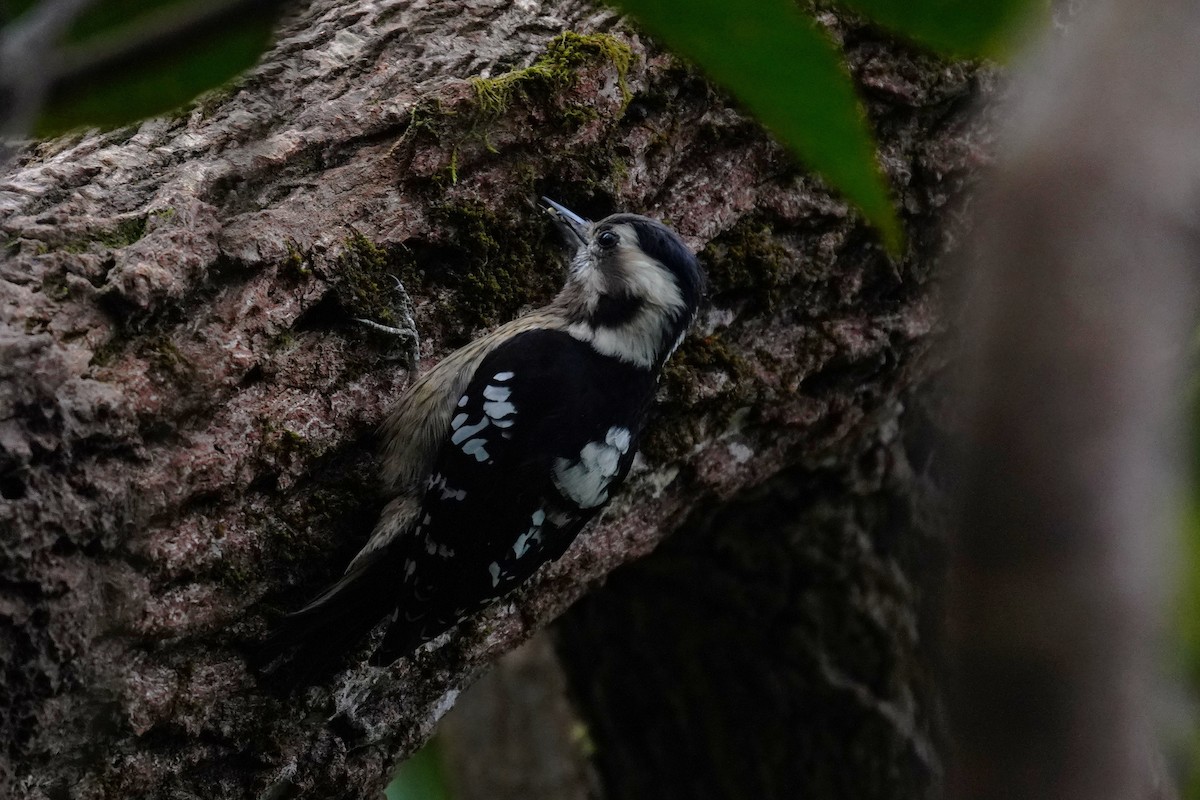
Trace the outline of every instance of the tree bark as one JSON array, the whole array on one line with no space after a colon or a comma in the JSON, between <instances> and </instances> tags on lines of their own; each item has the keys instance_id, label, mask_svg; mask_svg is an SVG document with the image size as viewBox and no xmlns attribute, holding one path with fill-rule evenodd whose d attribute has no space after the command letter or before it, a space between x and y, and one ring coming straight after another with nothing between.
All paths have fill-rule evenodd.
<instances>
[{"instance_id":1,"label":"tree bark","mask_svg":"<svg viewBox=\"0 0 1200 800\"><path fill-rule=\"evenodd\" d=\"M172 118L29 145L0 183L0 703L0 795L24 797L364 797L380 791L394 762L424 741L458 692L496 656L518 645L620 565L649 553L693 509L711 509L786 469L764 514L802 514L823 532L814 543L787 524L757 554L731 544L736 586L756 579L754 563L777 549L842 579L807 584L799 597L812 623L785 661L821 669L823 695L857 707L884 730L843 746L893 741L879 765L895 756L924 788L938 772L929 739L927 678L913 664L925 579L936 589L937 566L906 571L934 534L915 515L898 429L907 393L937 367L923 355L939 322L932 294L947 228L943 212L987 144L965 120L977 86L971 69L915 54L858 25L821 19L845 43L911 236L907 255L889 261L866 226L695 72L653 46L613 13L577 2L316 2L284 23L276 44L251 74ZM462 627L447 644L379 671L356 666L327 684L290 696L248 667L248 655L277 618L337 575L366 537L376 513L372 430L412 377L403 349L352 322L356 316L416 328L422 369L488 327L548 299L561 283L561 255L533 199L545 193L592 217L624 209L663 217L700 251L710 276L711 307L667 371L652 432L629 484L600 522L511 602ZM797 597L730 590L730 603L765 603L784 614ZM819 634L841 618L866 626L835 644ZM608 647L582 624L572 623L574 649ZM690 541L728 540L716 525L665 550L687 554ZM806 681L781 682L767 693L806 691Z\"/></svg>"}]
</instances>

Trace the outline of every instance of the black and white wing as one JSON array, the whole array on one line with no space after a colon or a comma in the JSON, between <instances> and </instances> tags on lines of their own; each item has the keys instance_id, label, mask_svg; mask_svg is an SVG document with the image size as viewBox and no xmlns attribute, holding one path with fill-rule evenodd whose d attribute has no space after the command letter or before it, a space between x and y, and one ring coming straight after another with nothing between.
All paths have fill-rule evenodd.
<instances>
[{"instance_id":1,"label":"black and white wing","mask_svg":"<svg viewBox=\"0 0 1200 800\"><path fill-rule=\"evenodd\" d=\"M598 355L594 349L560 331L538 330L517 335L484 358L460 399L427 481L420 513L412 533L401 544L402 556L392 560L398 605L394 621L372 661L387 664L508 593L534 574L541 564L560 556L587 521L598 512L628 471L655 382L651 372Z\"/></svg>"}]
</instances>

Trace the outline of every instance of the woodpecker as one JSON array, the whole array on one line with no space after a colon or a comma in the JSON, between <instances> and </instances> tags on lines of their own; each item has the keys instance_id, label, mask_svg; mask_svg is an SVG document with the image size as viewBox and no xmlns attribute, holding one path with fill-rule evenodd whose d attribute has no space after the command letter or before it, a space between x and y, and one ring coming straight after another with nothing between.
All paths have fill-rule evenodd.
<instances>
[{"instance_id":1,"label":"woodpecker","mask_svg":"<svg viewBox=\"0 0 1200 800\"><path fill-rule=\"evenodd\" d=\"M630 470L662 368L684 338L696 314L705 278L696 257L670 228L647 217L621 212L593 224L546 197L542 200L573 252L565 285L549 304L510 322L452 353L410 387L392 408L382 426L382 480L389 500L367 544L350 563L344 576L305 607L285 618L274 645L292 647L296 658L326 661L339 657L389 614L391 622L370 663L386 666L528 582L541 565L560 557L586 524L607 504Z\"/></svg>"}]
</instances>

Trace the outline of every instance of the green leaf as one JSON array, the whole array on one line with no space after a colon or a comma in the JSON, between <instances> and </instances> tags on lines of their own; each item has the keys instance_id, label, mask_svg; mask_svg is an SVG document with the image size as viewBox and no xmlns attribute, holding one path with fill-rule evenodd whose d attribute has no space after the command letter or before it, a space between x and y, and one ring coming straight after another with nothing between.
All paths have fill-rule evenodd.
<instances>
[{"instance_id":1,"label":"green leaf","mask_svg":"<svg viewBox=\"0 0 1200 800\"><path fill-rule=\"evenodd\" d=\"M77 20L67 35L65 67L55 80L34 132L40 136L52 136L80 126L116 127L174 110L205 91L218 87L254 64L268 44L281 3L276 0L102 0Z\"/></svg>"},{"instance_id":2,"label":"green leaf","mask_svg":"<svg viewBox=\"0 0 1200 800\"><path fill-rule=\"evenodd\" d=\"M638 18L645 27L675 51L693 60L714 80L727 88L787 146L845 196L879 229L890 252L898 253L902 242L901 230L875 156L875 146L838 50L790 0L617 0L618 4Z\"/></svg>"},{"instance_id":3,"label":"green leaf","mask_svg":"<svg viewBox=\"0 0 1200 800\"><path fill-rule=\"evenodd\" d=\"M10 23L18 18L37 4L37 0L0 0L0 28Z\"/></svg>"},{"instance_id":4,"label":"green leaf","mask_svg":"<svg viewBox=\"0 0 1200 800\"><path fill-rule=\"evenodd\" d=\"M1047 0L838 0L841 5L854 10L901 35L948 54L971 57L999 57L1005 54L1007 46L1021 26L1033 16L1034 9L1047 9Z\"/></svg>"},{"instance_id":5,"label":"green leaf","mask_svg":"<svg viewBox=\"0 0 1200 800\"><path fill-rule=\"evenodd\" d=\"M437 738L435 736L424 747L399 766L392 781L385 790L387 800L449 800L450 796Z\"/></svg>"}]
</instances>

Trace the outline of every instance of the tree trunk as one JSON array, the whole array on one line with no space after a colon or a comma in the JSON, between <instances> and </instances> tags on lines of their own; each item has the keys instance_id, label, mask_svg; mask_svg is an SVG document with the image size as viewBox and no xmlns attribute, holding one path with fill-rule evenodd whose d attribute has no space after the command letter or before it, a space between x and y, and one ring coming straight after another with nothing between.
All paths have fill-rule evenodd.
<instances>
[{"instance_id":1,"label":"tree trunk","mask_svg":"<svg viewBox=\"0 0 1200 800\"><path fill-rule=\"evenodd\" d=\"M712 609L724 625L746 625L762 615L794 615L804 623L775 658L761 637L735 659L689 660L689 669L755 669L744 725L768 702L841 720L803 760L779 751L753 768L810 770L815 782L838 780L832 754L854 750L877 767L853 786L877 786L894 773L919 797L938 772L920 618L939 581L937 533L921 521L899 431L908 392L937 366L923 355L939 322L931 294L947 227L942 210L980 158L965 112L976 88L973 73L885 43L876 33L826 17L822 21L847 44L911 238L906 257L889 261L866 226L690 68L651 45L612 12L573 2L317 2L284 23L277 44L250 75L172 118L29 145L0 183L0 702L0 795L22 797L125 798L364 797L380 791L394 762L422 743L454 698L493 658L524 641L619 565L647 554L689 514L707 513L775 475L763 489L663 548L667 561L718 557L723 572L688 609ZM711 307L669 368L641 464L604 518L512 602L463 626L449 643L380 671L357 666L327 684L290 696L248 666L247 657L275 621L337 575L364 540L377 514L372 431L413 375L404 364L410 353L352 322L355 316L417 329L421 369L489 327L550 298L562 280L557 242L533 199L545 193L592 217L620 209L663 217L700 251L710 276ZM624 632L595 621L600 595L564 628L577 694L594 684L578 653L615 652ZM657 598L654 561L613 579L611 596ZM689 747L742 747L732 735L698 729ZM771 530L745 542L731 534L737 514ZM637 611L658 627L673 621L669 600L660 612ZM703 628L694 617L683 629L703 649ZM757 590L763 569L782 582Z\"/></svg>"}]
</instances>

